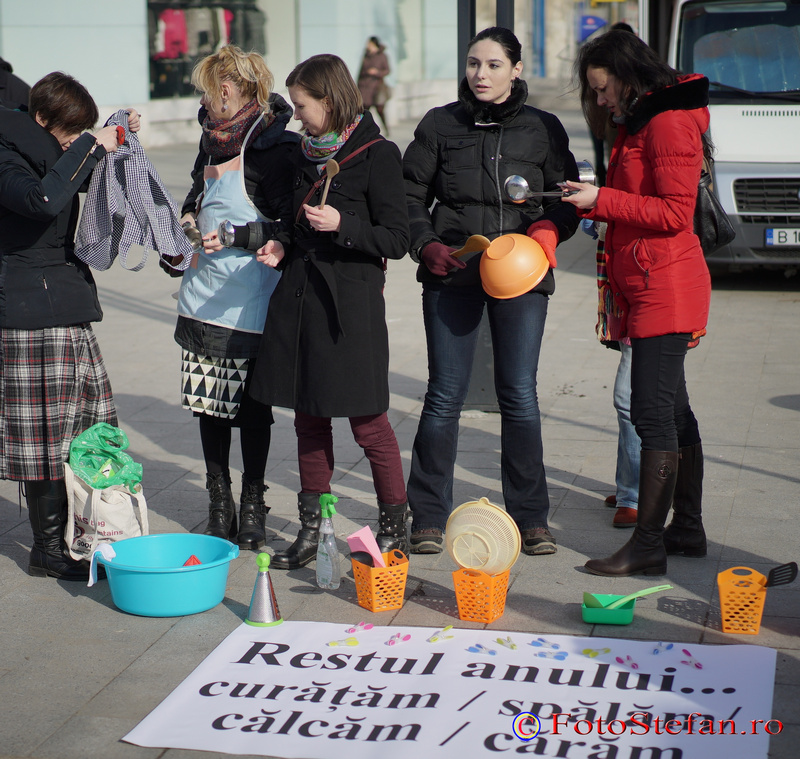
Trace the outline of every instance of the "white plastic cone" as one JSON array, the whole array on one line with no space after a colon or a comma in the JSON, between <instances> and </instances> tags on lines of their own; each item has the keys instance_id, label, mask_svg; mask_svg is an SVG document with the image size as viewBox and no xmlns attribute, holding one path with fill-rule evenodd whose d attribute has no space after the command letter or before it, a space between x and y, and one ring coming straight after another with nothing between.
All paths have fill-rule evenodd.
<instances>
[{"instance_id":1,"label":"white plastic cone","mask_svg":"<svg viewBox=\"0 0 800 759\"><path fill-rule=\"evenodd\" d=\"M261 553L257 556L258 572L250 604L248 615L244 622L253 626L273 626L283 622L279 610L269 571L270 557L268 553Z\"/></svg>"}]
</instances>

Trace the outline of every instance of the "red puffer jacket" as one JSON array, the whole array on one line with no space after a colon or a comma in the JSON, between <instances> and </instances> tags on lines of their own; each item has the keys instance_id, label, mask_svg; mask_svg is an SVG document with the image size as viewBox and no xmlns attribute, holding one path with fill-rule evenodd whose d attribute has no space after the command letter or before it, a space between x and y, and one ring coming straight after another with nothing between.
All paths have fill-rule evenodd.
<instances>
[{"instance_id":1,"label":"red puffer jacket","mask_svg":"<svg viewBox=\"0 0 800 759\"><path fill-rule=\"evenodd\" d=\"M701 136L709 127L708 80L700 75L681 76L676 85L657 90L642 97L635 111L620 128L610 159L606 187L600 189L596 207L583 213L586 217L608 222L605 245L609 281L617 301L626 314L622 328L623 336L641 338L676 333L704 333L708 318L711 289L709 272L697 237L693 232L693 216L703 156Z\"/></svg>"}]
</instances>

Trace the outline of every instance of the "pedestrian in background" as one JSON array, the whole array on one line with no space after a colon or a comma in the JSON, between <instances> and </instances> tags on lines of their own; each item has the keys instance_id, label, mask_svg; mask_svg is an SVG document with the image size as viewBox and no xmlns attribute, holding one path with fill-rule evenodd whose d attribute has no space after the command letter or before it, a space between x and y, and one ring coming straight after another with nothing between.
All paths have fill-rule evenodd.
<instances>
[{"instance_id":1,"label":"pedestrian in background","mask_svg":"<svg viewBox=\"0 0 800 759\"><path fill-rule=\"evenodd\" d=\"M510 30L494 26L479 33L469 44L465 77L460 83L457 102L429 110L418 126L403 161L411 230L411 255L419 264L417 278L421 283L430 377L413 449L407 496L413 516L411 552L436 554L442 550L443 534L453 503L453 487L460 414L468 389L479 327L484 309L488 311L494 358L495 384L501 415L501 476L505 507L522 531L522 550L528 554L555 554L557 544L548 526L549 501L544 466L536 376L549 296L556 286L552 269L533 290L508 300L490 297L481 286L478 255L464 262L450 255L473 233L493 239L507 233L527 234L541 244L553 268L556 246L573 235L579 220L573 209L548 196L514 205L501 189L505 176L521 174L534 192L560 191L558 183L578 177L577 165L569 149L567 134L556 116L526 105L528 91L522 75L521 44Z\"/></svg>"},{"instance_id":2,"label":"pedestrian in background","mask_svg":"<svg viewBox=\"0 0 800 759\"><path fill-rule=\"evenodd\" d=\"M252 402L246 392L271 296L280 274L259 264L243 243L224 246L216 231L223 220L249 229L246 225L266 223L269 238L290 227L292 162L299 136L286 130L292 111L280 96L271 92L273 78L261 55L229 45L199 61L192 72L193 85L202 95L199 115L202 131L199 153L192 172L192 186L183 204L183 226L200 230L203 249L182 276L175 339L182 348L181 403L198 417L209 498L209 518L204 533L237 542L241 547L257 550L266 542L265 471L271 439L272 413L270 407ZM239 428L243 470L238 521L231 486L229 460L233 426Z\"/></svg>"},{"instance_id":3,"label":"pedestrian in background","mask_svg":"<svg viewBox=\"0 0 800 759\"><path fill-rule=\"evenodd\" d=\"M118 148L116 127L108 126L90 134L99 116L97 106L85 87L66 73L54 72L39 80L30 91L29 112L0 108L0 384L0 478L23 482L33 536L28 569L29 575L87 581L89 562L72 560L63 538L69 512L64 468L72 439L96 423L118 424L111 387L91 323L103 319L95 283L87 265L74 256L74 236L79 214L79 194L99 160ZM129 129L139 131L139 114L129 109Z\"/></svg>"},{"instance_id":4,"label":"pedestrian in background","mask_svg":"<svg viewBox=\"0 0 800 759\"><path fill-rule=\"evenodd\" d=\"M385 114L385 106L391 96L391 90L384 78L390 73L390 69L384 46L376 36L372 36L367 41L358 78L358 86L363 102L364 109L368 110L374 106L382 123L384 134L388 136L389 132Z\"/></svg>"},{"instance_id":5,"label":"pedestrian in background","mask_svg":"<svg viewBox=\"0 0 800 759\"><path fill-rule=\"evenodd\" d=\"M259 251L258 259L270 266L283 265L282 277L270 302L266 326L259 351L251 393L258 402L294 409L300 480L298 507L301 528L293 545L274 554L271 567L282 569L302 567L315 558L321 521L320 494L329 493L334 469L332 417L347 417L356 441L369 460L379 508L378 545L383 553L396 548L406 552L406 492L399 448L387 414L389 403L388 371L389 353L384 299L385 259L401 259L408 251L409 237L400 155L396 145L384 139L370 113L364 109L360 93L344 62L335 55L316 55L296 66L285 82L303 129L293 193L293 238L287 246L272 240ZM321 203L326 164L332 158L339 166L325 203Z\"/></svg>"},{"instance_id":6,"label":"pedestrian in background","mask_svg":"<svg viewBox=\"0 0 800 759\"><path fill-rule=\"evenodd\" d=\"M698 426L686 390L684 362L688 347L706 331L712 285L699 240L693 231L693 217L703 158L711 159L711 144L703 137L709 125L708 80L698 74L680 75L631 32L614 30L598 37L580 50L575 64L584 112L595 133L612 117L618 128L605 188L569 181L579 192L561 200L578 208L584 217L606 222L605 251L609 285L623 313L619 335L631 339L631 417L642 443L637 521L633 537L610 558L589 560L585 567L592 573L611 576L666 573L668 552L701 557L707 553L701 516L703 457ZM665 533L664 525L674 499L674 518Z\"/></svg>"}]
</instances>

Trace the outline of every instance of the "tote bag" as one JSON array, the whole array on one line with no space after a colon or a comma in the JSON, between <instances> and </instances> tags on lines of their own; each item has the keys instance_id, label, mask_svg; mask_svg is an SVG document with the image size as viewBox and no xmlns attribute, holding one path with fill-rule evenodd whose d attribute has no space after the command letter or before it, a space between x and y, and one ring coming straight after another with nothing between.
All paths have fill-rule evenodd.
<instances>
[{"instance_id":1,"label":"tote bag","mask_svg":"<svg viewBox=\"0 0 800 759\"><path fill-rule=\"evenodd\" d=\"M90 559L95 549L102 543L111 543L120 540L149 534L147 507L141 485L137 483L132 489L125 485L114 485L102 488L93 488L75 474L69 464L64 464L68 503L68 515L64 539L72 559Z\"/></svg>"}]
</instances>

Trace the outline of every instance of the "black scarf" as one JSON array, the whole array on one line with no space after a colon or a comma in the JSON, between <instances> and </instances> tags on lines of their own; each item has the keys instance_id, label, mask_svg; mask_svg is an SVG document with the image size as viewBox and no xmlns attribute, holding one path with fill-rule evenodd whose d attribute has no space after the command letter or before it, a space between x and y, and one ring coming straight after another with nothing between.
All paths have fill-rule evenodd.
<instances>
[{"instance_id":1,"label":"black scarf","mask_svg":"<svg viewBox=\"0 0 800 759\"><path fill-rule=\"evenodd\" d=\"M473 118L476 123L485 124L502 124L516 116L527 100L528 90L526 82L518 78L514 79L509 97L501 103L485 103L477 100L469 87L466 77L459 84L458 100Z\"/></svg>"}]
</instances>

